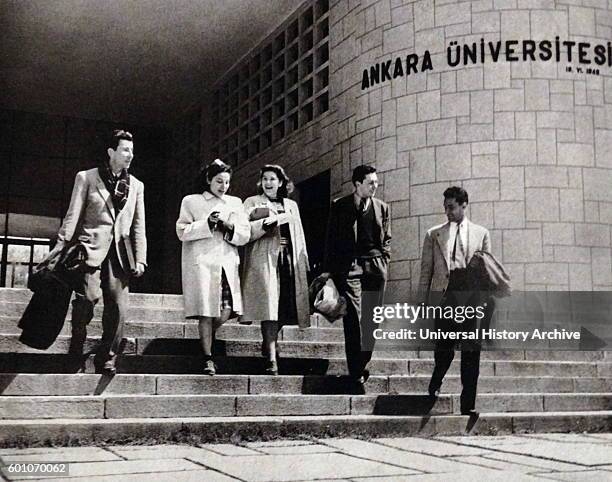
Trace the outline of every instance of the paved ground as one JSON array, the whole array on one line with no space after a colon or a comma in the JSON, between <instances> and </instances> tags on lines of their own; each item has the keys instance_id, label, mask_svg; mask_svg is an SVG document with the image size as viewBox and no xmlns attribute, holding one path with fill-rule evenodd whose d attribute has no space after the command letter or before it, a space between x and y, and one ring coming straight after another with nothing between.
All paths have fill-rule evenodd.
<instances>
[{"instance_id":1,"label":"paved ground","mask_svg":"<svg viewBox=\"0 0 612 482\"><path fill-rule=\"evenodd\" d=\"M196 481L215 482L238 481L332 481L378 482L470 480L511 480L612 481L612 434L535 434L531 435L491 437L384 438L368 441L349 439L326 439L307 441L283 441L230 444L207 444L196 447L183 445L81 447L69 448L1 449L0 456L3 462L69 462L69 480L106 481ZM8 473L8 480L21 480L23 476Z\"/></svg>"}]
</instances>

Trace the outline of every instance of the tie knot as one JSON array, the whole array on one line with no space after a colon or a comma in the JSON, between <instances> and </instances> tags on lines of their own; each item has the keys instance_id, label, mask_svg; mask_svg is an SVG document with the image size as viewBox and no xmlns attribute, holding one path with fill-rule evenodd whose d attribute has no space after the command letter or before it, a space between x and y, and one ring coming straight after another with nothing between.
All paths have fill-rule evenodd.
<instances>
[{"instance_id":1,"label":"tie knot","mask_svg":"<svg viewBox=\"0 0 612 482\"><path fill-rule=\"evenodd\" d=\"M362 198L359 205L359 210L360 212L364 212L366 208L366 198Z\"/></svg>"}]
</instances>

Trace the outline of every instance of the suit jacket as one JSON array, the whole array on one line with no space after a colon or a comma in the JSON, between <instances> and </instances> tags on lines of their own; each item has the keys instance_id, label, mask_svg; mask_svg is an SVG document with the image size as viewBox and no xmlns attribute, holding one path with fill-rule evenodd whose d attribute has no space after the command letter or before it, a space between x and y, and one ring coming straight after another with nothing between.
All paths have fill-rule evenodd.
<instances>
[{"instance_id":1,"label":"suit jacket","mask_svg":"<svg viewBox=\"0 0 612 482\"><path fill-rule=\"evenodd\" d=\"M425 302L433 302L432 292L440 295L445 292L448 286L450 271L450 263L448 245L450 234L450 221L429 229L425 236L421 258L421 268L419 284L420 299ZM487 229L464 218L467 225L466 260L466 264L469 263L475 251L480 250L490 252L490 237Z\"/></svg>"},{"instance_id":2,"label":"suit jacket","mask_svg":"<svg viewBox=\"0 0 612 482\"><path fill-rule=\"evenodd\" d=\"M329 215L325 253L325 271L337 274L347 273L350 269L356 253L357 229L357 211L355 207L353 193L332 201ZM378 248L386 259L387 263L390 258L391 250L390 246L391 236L389 206L378 198L371 198L373 205L376 224L377 238L379 242Z\"/></svg>"},{"instance_id":3,"label":"suit jacket","mask_svg":"<svg viewBox=\"0 0 612 482\"><path fill-rule=\"evenodd\" d=\"M510 277L501 263L497 260L493 254L483 251L476 251L468 266L468 277L472 285L481 292L485 292L497 297L503 297L510 296L511 292Z\"/></svg>"},{"instance_id":4,"label":"suit jacket","mask_svg":"<svg viewBox=\"0 0 612 482\"><path fill-rule=\"evenodd\" d=\"M130 189L126 203L120 212L116 213L110 194L98 173L98 168L86 170L77 173L69 206L58 235L58 243L49 255L50 258L55 252L60 250L68 243L76 239L83 244L87 252L86 264L92 267L99 267L106 257L110 249L116 249L121 265L126 272L131 271L124 243L120 242L122 237L129 237L134 251L135 262L146 264L147 248L145 225L144 194L144 184L130 174Z\"/></svg>"}]
</instances>

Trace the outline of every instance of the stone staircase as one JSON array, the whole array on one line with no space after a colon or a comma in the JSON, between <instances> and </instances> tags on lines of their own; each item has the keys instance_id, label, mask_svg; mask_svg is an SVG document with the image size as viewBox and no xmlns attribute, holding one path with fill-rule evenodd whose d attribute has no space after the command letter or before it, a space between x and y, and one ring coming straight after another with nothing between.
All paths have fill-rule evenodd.
<instances>
[{"instance_id":1,"label":"stone staircase","mask_svg":"<svg viewBox=\"0 0 612 482\"><path fill-rule=\"evenodd\" d=\"M118 362L118 374L113 377L94 374L93 354L76 357L67 356L71 323L67 322L56 343L43 353L20 344L17 322L31 296L27 290L0 289L0 446L51 444L97 443L115 441L212 441L310 436L377 436L445 434L492 434L549 431L612 431L612 352L532 351L483 352L477 406L482 415L476 420L458 415L460 385L458 360L454 361L443 387L443 395L434 403L425 395L433 364L432 352L375 352L365 394L356 394L355 387L346 377L342 328L315 317L315 326L301 332L296 326L282 329L280 376L263 376L259 327L228 323L220 329L215 348L220 374L214 377L200 375L202 364L197 338L197 324L183 318L181 296L132 294L130 315L125 331L125 348ZM96 315L90 326L85 350L92 353L99 339L101 308L96 306Z\"/></svg>"}]
</instances>

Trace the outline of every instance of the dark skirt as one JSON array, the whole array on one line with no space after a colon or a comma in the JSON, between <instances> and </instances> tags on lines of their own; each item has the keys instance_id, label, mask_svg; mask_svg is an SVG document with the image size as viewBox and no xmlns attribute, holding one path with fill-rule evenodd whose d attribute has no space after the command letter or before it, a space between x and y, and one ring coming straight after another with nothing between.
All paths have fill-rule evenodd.
<instances>
[{"instance_id":1,"label":"dark skirt","mask_svg":"<svg viewBox=\"0 0 612 482\"><path fill-rule=\"evenodd\" d=\"M220 307L221 311L228 309L233 311L233 299L231 289L224 270L222 268L221 292L221 300Z\"/></svg>"},{"instance_id":2,"label":"dark skirt","mask_svg":"<svg viewBox=\"0 0 612 482\"><path fill-rule=\"evenodd\" d=\"M277 266L279 285L279 295L278 318L279 323L283 325L298 325L296 303L295 280L295 275L293 262L292 249L290 242L282 242Z\"/></svg>"}]
</instances>

